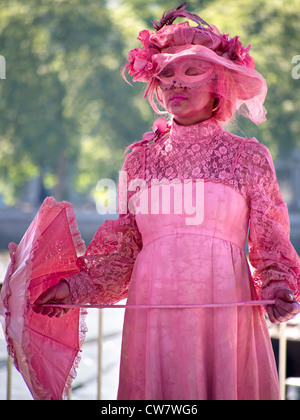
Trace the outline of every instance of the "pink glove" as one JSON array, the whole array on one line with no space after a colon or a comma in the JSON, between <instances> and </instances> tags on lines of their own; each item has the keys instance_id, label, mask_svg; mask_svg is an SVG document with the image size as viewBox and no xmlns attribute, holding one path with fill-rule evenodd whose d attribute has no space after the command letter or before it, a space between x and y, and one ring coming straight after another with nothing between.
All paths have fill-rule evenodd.
<instances>
[{"instance_id":1,"label":"pink glove","mask_svg":"<svg viewBox=\"0 0 300 420\"><path fill-rule=\"evenodd\" d=\"M41 305L48 304L72 304L72 300L69 286L67 282L62 278L59 283L51 287L44 292L38 297L34 303L35 306L33 308L34 312L51 317L55 317L59 318L64 315L68 313L71 309L67 309L63 308L47 306L46 308Z\"/></svg>"},{"instance_id":2,"label":"pink glove","mask_svg":"<svg viewBox=\"0 0 300 420\"><path fill-rule=\"evenodd\" d=\"M272 323L276 323L285 322L295 317L300 311L300 306L298 302L294 299L294 295L292 291L288 289L280 289L276 294L274 298L276 303L273 305L268 305L266 308L269 318Z\"/></svg>"}]
</instances>

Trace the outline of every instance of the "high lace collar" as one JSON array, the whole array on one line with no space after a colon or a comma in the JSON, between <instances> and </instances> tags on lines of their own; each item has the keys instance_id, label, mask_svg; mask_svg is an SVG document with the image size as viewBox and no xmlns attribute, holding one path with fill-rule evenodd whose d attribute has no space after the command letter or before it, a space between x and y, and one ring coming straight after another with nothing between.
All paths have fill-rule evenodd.
<instances>
[{"instance_id":1,"label":"high lace collar","mask_svg":"<svg viewBox=\"0 0 300 420\"><path fill-rule=\"evenodd\" d=\"M199 142L211 139L217 135L218 133L222 131L222 128L214 117L208 119L196 124L186 126L180 125L173 120L171 126L170 134L170 138L172 142L191 142Z\"/></svg>"}]
</instances>

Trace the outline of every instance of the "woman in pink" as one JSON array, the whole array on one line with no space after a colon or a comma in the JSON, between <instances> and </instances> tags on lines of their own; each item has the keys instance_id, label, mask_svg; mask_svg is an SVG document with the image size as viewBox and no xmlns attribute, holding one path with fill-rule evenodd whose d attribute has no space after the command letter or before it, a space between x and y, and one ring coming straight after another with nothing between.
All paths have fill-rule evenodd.
<instances>
[{"instance_id":1,"label":"woman in pink","mask_svg":"<svg viewBox=\"0 0 300 420\"><path fill-rule=\"evenodd\" d=\"M108 220L99 228L84 257L79 258L80 273L69 277L44 293L36 303L113 303L127 297L129 305L182 305L244 302L259 299L275 299L275 304L265 307L271 322L286 322L298 313L300 269L299 258L290 241L288 213L279 189L271 156L267 148L254 138L241 138L226 131L221 127L237 112L259 124L265 120L264 98L267 90L264 78L255 70L254 60L236 37L230 38L205 22L201 18L185 11L185 3L177 9L165 13L160 21L154 24L155 32L141 31L138 38L143 46L130 51L126 68L135 81L147 83L146 95L157 113L163 107L171 117L169 124L163 117L156 121L152 133L146 133L142 141L131 145L132 151L127 155L119 183L119 217L117 221ZM126 309L124 324L118 399L200 400L279 399L278 379L270 340L262 306L225 306L216 308L175 309ZM65 311L60 308L38 307L37 311L49 316L61 316ZM249 259L255 269L252 275L244 251L249 227ZM198 25L190 26L189 22L173 23L178 16L193 20Z\"/></svg>"}]
</instances>

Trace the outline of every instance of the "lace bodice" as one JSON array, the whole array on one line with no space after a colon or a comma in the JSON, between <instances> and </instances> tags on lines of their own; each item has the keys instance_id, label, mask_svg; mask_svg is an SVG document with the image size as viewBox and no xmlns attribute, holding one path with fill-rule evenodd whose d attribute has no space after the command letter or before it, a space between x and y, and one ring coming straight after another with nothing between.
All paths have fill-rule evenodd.
<instances>
[{"instance_id":1,"label":"lace bodice","mask_svg":"<svg viewBox=\"0 0 300 420\"><path fill-rule=\"evenodd\" d=\"M290 288L299 296L300 269L299 258L289 239L289 222L287 208L283 201L277 181L271 156L267 148L254 138L242 138L225 131L213 117L198 124L187 126L179 125L174 121L163 130L157 130L152 136L148 132L143 141L134 144L124 163L123 170L127 174L128 184L135 179L142 179L150 186L152 180L178 180L190 182L200 179L229 186L239 193L246 201L249 208L250 219L249 242L249 259L255 269L253 278L262 297L269 298L274 296L275 290L285 287ZM122 288L121 299L125 296L135 258L142 246L142 239L137 228L134 215L128 211L115 222L106 222L100 228L86 253L94 255L82 258L80 262L83 272L95 278L92 284L99 283L103 296L105 285L110 284L109 290ZM124 200L129 200L133 191L119 192L119 200L122 208L126 207ZM120 270L126 273L126 281L120 280ZM78 298L78 283L74 292ZM87 298L89 291L81 292ZM94 272L97 264L97 276ZM106 301L112 299L107 295ZM112 251L111 240L114 245Z\"/></svg>"},{"instance_id":2,"label":"lace bodice","mask_svg":"<svg viewBox=\"0 0 300 420\"><path fill-rule=\"evenodd\" d=\"M128 156L126 164L130 179L141 178L150 183L154 178L159 180L166 179L171 180L175 179L188 180L202 179L227 184L239 192L249 203L263 175L265 182L265 188L270 189L274 188L269 182L275 177L272 159L267 148L255 139L245 139L229 133L223 130L216 120L210 119L199 124L188 126L181 126L173 122L171 127L170 134L156 143L136 147L132 153ZM277 186L278 201L283 202Z\"/></svg>"}]
</instances>

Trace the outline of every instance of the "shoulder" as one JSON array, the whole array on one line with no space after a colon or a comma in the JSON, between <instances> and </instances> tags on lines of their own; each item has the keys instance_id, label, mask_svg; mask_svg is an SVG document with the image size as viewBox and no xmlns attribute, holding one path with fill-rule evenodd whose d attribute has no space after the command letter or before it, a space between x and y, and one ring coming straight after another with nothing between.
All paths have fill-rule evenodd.
<instances>
[{"instance_id":1,"label":"shoulder","mask_svg":"<svg viewBox=\"0 0 300 420\"><path fill-rule=\"evenodd\" d=\"M219 136L221 143L227 146L229 150L236 151L236 153L240 154L243 149L245 149L246 144L249 139L247 138L242 137L227 131L222 131Z\"/></svg>"},{"instance_id":2,"label":"shoulder","mask_svg":"<svg viewBox=\"0 0 300 420\"><path fill-rule=\"evenodd\" d=\"M273 160L270 151L267 146L260 142L255 138L249 138L245 140L245 154L247 159L250 164L256 167L264 168L265 171L275 172Z\"/></svg>"},{"instance_id":3,"label":"shoulder","mask_svg":"<svg viewBox=\"0 0 300 420\"><path fill-rule=\"evenodd\" d=\"M240 157L240 163L244 170L248 174L249 178L249 182L255 185L264 185L264 188L268 188L268 185L272 184L275 179L276 181L276 174L272 157L270 152L267 146L262 143L255 138L245 138L243 150Z\"/></svg>"},{"instance_id":4,"label":"shoulder","mask_svg":"<svg viewBox=\"0 0 300 420\"><path fill-rule=\"evenodd\" d=\"M133 146L131 151L127 152L128 149L126 149L127 154L126 155L122 170L127 172L130 178L134 178L141 172L144 159L144 155L145 151L143 146Z\"/></svg>"},{"instance_id":5,"label":"shoulder","mask_svg":"<svg viewBox=\"0 0 300 420\"><path fill-rule=\"evenodd\" d=\"M244 163L251 166L269 166L273 170L274 166L272 157L270 152L267 146L262 143L254 137L251 138L243 137L224 131L223 134L228 142L230 142L233 147L237 148L240 152L240 157L245 161Z\"/></svg>"},{"instance_id":6,"label":"shoulder","mask_svg":"<svg viewBox=\"0 0 300 420\"><path fill-rule=\"evenodd\" d=\"M250 151L248 152L256 153L254 152L259 153L259 154L268 158L271 157L270 151L269 150L267 146L262 143L257 139L254 137L251 138L246 138L244 139L245 143L245 148Z\"/></svg>"}]
</instances>

